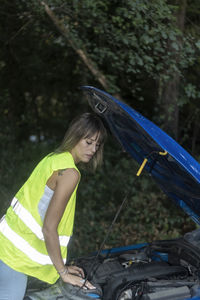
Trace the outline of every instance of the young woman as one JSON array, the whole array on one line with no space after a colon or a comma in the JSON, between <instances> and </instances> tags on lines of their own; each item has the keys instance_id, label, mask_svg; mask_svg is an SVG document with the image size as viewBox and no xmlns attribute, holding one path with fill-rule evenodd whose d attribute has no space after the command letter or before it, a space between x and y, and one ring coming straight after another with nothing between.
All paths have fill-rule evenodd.
<instances>
[{"instance_id":1,"label":"young woman","mask_svg":"<svg viewBox=\"0 0 200 300\"><path fill-rule=\"evenodd\" d=\"M85 113L73 121L67 131L63 141L59 148L41 160L25 183L15 196L10 205L5 216L1 219L0 226L0 300L22 300L25 293L27 282L27 276L29 275L51 284L55 283L60 276L64 282L81 287L84 281L84 274L83 270L75 266L66 266L67 249L67 245L72 234L73 228L77 187L80 180L80 173L76 165L82 163L87 164L94 169L102 162L103 151L103 147L106 136L106 131L101 120L97 116L90 113ZM84 285L89 289L94 288L88 280Z\"/></svg>"}]
</instances>

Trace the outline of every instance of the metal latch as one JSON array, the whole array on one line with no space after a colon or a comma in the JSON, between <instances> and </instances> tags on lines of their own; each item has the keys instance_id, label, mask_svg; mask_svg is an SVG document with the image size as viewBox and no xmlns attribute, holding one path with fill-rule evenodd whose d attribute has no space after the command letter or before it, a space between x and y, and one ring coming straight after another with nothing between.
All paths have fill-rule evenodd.
<instances>
[{"instance_id":1,"label":"metal latch","mask_svg":"<svg viewBox=\"0 0 200 300\"><path fill-rule=\"evenodd\" d=\"M104 113L106 111L107 107L106 105L100 102L98 102L95 106L95 110L96 108L99 113Z\"/></svg>"},{"instance_id":2,"label":"metal latch","mask_svg":"<svg viewBox=\"0 0 200 300\"><path fill-rule=\"evenodd\" d=\"M140 175L143 170L145 166L148 161L148 158L149 157L154 153L154 151L152 152L146 157L144 159L136 175L136 176L140 176ZM166 151L160 152L162 151L158 152L159 155L164 156L168 154L168 152Z\"/></svg>"}]
</instances>

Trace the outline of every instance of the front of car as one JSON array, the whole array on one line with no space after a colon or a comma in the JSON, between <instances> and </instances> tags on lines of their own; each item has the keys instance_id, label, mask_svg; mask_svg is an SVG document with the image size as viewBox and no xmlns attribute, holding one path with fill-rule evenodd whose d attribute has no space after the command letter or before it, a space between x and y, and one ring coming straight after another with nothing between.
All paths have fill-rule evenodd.
<instances>
[{"instance_id":1,"label":"front of car","mask_svg":"<svg viewBox=\"0 0 200 300\"><path fill-rule=\"evenodd\" d=\"M103 250L71 262L83 268L89 280L96 286L95 290L82 289L65 284L60 281L55 285L37 293L28 293L25 299L37 300L42 299L50 299L55 300L60 298L73 300L90 299L115 300L129 300L133 299L148 300L163 300L168 299L173 300L200 299L200 228L177 239L149 242L141 244ZM196 224L200 225L200 165L177 143L157 126L127 105L101 90L87 86L82 88L87 95L89 104L96 114L98 114L126 152L130 154L140 165L136 176L141 176L142 172L147 171L160 187L175 204L182 208Z\"/></svg>"}]
</instances>

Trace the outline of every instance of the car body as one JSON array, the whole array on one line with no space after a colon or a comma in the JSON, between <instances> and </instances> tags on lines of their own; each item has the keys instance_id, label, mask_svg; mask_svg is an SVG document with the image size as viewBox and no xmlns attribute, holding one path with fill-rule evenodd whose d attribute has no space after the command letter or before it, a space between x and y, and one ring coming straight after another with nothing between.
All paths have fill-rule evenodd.
<instances>
[{"instance_id":1,"label":"car body","mask_svg":"<svg viewBox=\"0 0 200 300\"><path fill-rule=\"evenodd\" d=\"M182 237L175 239L150 242L105 250L77 259L72 262L84 269L88 279L96 286L95 290L82 289L65 284L60 281L53 286L35 293L28 293L26 299L38 300L43 299L70 299L79 300L83 299L124 300L138 299L143 300L163 300L168 299L173 300L200 299L200 228L192 232L187 233ZM153 123L124 103L105 92L90 86L84 86L83 90L87 95L88 101L94 112L98 114L126 152L130 154L140 165L137 177L145 170L150 174L164 192L179 206L199 225L200 221L200 164L175 141Z\"/></svg>"}]
</instances>

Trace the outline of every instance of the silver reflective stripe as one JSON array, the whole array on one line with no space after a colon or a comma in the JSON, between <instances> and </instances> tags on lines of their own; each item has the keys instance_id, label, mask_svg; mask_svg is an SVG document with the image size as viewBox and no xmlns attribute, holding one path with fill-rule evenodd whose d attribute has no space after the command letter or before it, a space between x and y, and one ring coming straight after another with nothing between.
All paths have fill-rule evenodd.
<instances>
[{"instance_id":1,"label":"silver reflective stripe","mask_svg":"<svg viewBox=\"0 0 200 300\"><path fill-rule=\"evenodd\" d=\"M42 265L50 264L51 265L53 264L49 256L41 253L35 249L31 246L30 246L28 242L26 241L12 230L9 226L6 221L6 219L3 219L0 223L0 230L4 236L14 244L16 248L17 248L23 252L25 254L33 261ZM66 259L63 259L64 263L66 262Z\"/></svg>"},{"instance_id":2,"label":"silver reflective stripe","mask_svg":"<svg viewBox=\"0 0 200 300\"><path fill-rule=\"evenodd\" d=\"M39 239L44 241L44 238L41 227L35 220L29 212L20 204L16 198L14 198L11 203L11 205L13 208L13 210L15 213L26 225Z\"/></svg>"},{"instance_id":3,"label":"silver reflective stripe","mask_svg":"<svg viewBox=\"0 0 200 300\"><path fill-rule=\"evenodd\" d=\"M26 225L39 239L44 241L44 237L43 235L41 226L38 224L28 210L23 207L18 201L16 198L13 198L11 205L15 213ZM70 237L71 236L59 236L59 242L61 246L63 246L67 247Z\"/></svg>"},{"instance_id":4,"label":"silver reflective stripe","mask_svg":"<svg viewBox=\"0 0 200 300\"><path fill-rule=\"evenodd\" d=\"M54 191L50 189L47 185L45 185L44 192L38 204L38 212L40 215L42 221L44 221L46 213L47 210L50 202L53 196L54 192Z\"/></svg>"}]
</instances>

